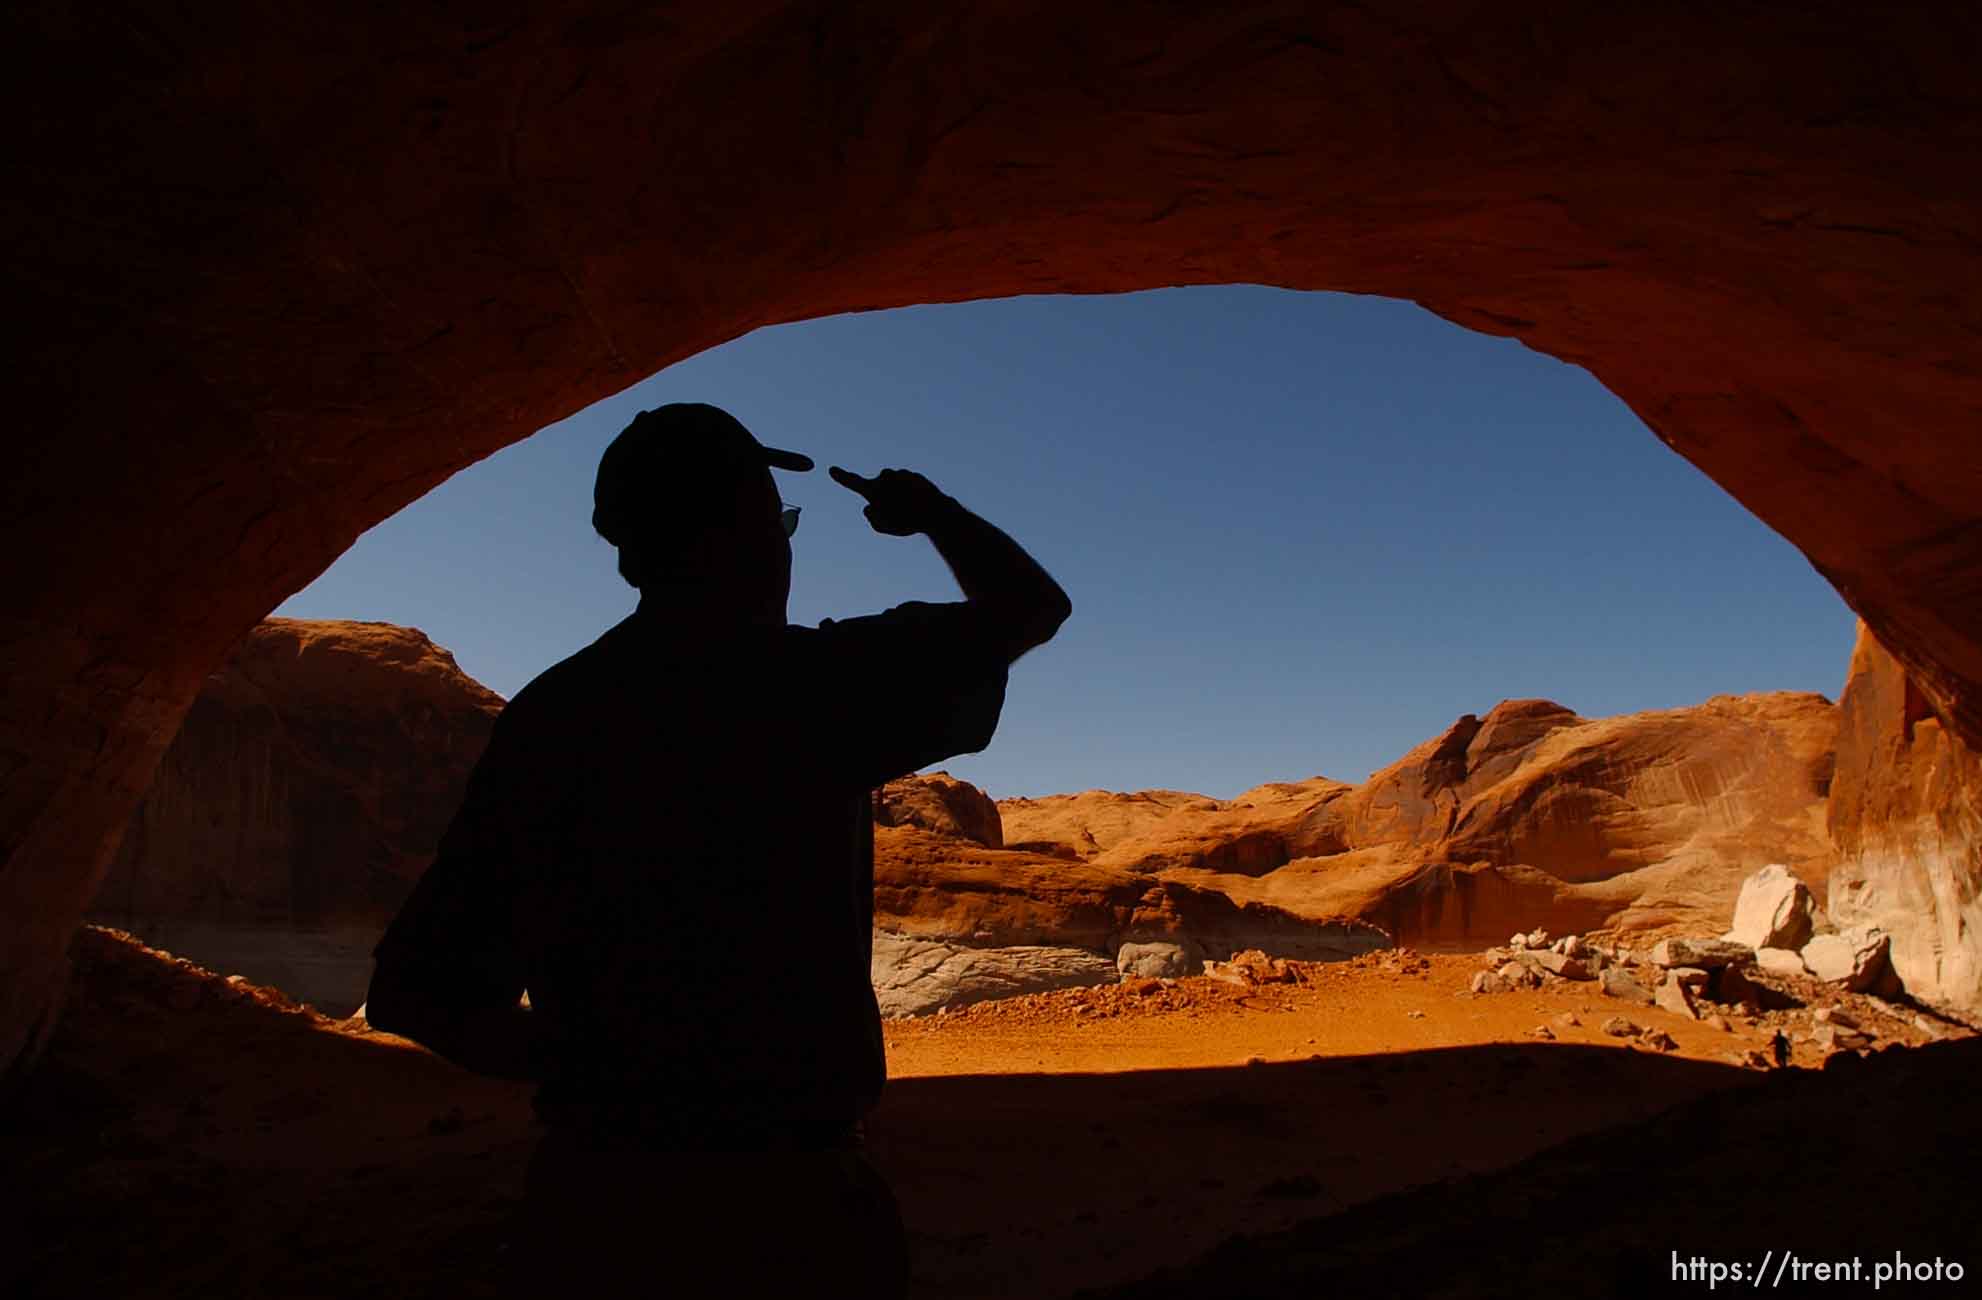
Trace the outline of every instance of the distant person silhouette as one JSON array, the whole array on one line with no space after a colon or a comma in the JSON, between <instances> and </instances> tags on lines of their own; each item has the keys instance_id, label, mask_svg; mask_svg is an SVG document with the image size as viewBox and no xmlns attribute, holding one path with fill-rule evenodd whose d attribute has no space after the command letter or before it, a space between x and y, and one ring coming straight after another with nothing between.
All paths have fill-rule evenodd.
<instances>
[{"instance_id":1,"label":"distant person silhouette","mask_svg":"<svg viewBox=\"0 0 1982 1300\"><path fill-rule=\"evenodd\" d=\"M1011 661L1052 637L1072 609L1064 590L1010 538L914 473L890 468L869 479L834 466L831 477L866 500L865 517L883 535L927 534L966 597L804 628L786 622L796 510L782 505L770 470L811 470L810 457L762 446L737 420L712 405L674 404L640 414L608 447L598 468L593 523L641 598L633 615L528 684L505 708L435 859L378 945L367 1013L377 1028L411 1037L472 1071L540 1082L535 1106L548 1131L530 1165L509 1278L521 1294L696 1295L802 1285L808 1294L901 1295L907 1282L904 1234L892 1193L859 1153L860 1123L886 1076L880 1022L870 978L873 872L871 788L992 739Z\"/></svg>"}]
</instances>

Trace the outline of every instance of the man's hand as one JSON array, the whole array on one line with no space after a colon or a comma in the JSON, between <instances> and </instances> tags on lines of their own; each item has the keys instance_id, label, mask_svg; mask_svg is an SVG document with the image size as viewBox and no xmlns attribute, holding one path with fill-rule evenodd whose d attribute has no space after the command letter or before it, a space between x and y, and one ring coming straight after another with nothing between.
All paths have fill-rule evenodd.
<instances>
[{"instance_id":1,"label":"man's hand","mask_svg":"<svg viewBox=\"0 0 1982 1300\"><path fill-rule=\"evenodd\" d=\"M875 531L892 536L909 536L927 532L960 509L956 502L918 472L886 468L871 479L833 465L828 472L834 481L863 497L868 503L863 512Z\"/></svg>"}]
</instances>

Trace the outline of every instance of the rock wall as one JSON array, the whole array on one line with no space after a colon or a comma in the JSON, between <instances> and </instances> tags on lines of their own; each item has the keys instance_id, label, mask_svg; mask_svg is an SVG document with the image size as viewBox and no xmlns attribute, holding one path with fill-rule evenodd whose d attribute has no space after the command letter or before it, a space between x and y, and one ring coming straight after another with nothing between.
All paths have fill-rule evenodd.
<instances>
[{"instance_id":1,"label":"rock wall","mask_svg":"<svg viewBox=\"0 0 1982 1300\"><path fill-rule=\"evenodd\" d=\"M1590 720L1547 700L1504 701L1482 718L1466 715L1357 787L1322 778L1262 785L1228 802L1164 791L1133 795L1098 793L1001 803L1009 835L1097 867L1185 883L1314 918L1348 918L1381 927L1401 942L1459 944L1497 940L1537 924L1564 933L1603 927L1725 929L1741 880L1767 862L1783 862L1820 892L1834 860L1824 822L1832 771L1837 709L1823 697L1798 692L1716 698L1688 708Z\"/></svg>"},{"instance_id":2,"label":"rock wall","mask_svg":"<svg viewBox=\"0 0 1982 1300\"><path fill-rule=\"evenodd\" d=\"M504 701L460 670L450 654L416 630L386 624L271 619L257 625L208 679L134 816L91 910L94 919L129 929L164 920L267 929L384 926L433 856Z\"/></svg>"},{"instance_id":3,"label":"rock wall","mask_svg":"<svg viewBox=\"0 0 1982 1300\"><path fill-rule=\"evenodd\" d=\"M1005 847L999 806L976 786L939 771L891 781L874 793L874 812L877 826L914 826L995 849Z\"/></svg>"},{"instance_id":4,"label":"rock wall","mask_svg":"<svg viewBox=\"0 0 1982 1300\"><path fill-rule=\"evenodd\" d=\"M1836 775L1829 804L1829 827L1839 853L1829 886L1829 912L1838 926L1875 925L1889 933L1891 964L1910 995L1973 1015L1982 1012L1982 753L1959 738L1940 719L1897 661L1862 624L1842 698Z\"/></svg>"},{"instance_id":5,"label":"rock wall","mask_svg":"<svg viewBox=\"0 0 1982 1300\"><path fill-rule=\"evenodd\" d=\"M1805 3L1671 7L1650 23L1629 6L1435 3L1316 6L799 4L773 0L661 9L585 0L461 13L391 5L358 10L217 0L183 11L11 5L0 18L0 69L24 110L9 141L17 199L0 211L0 272L9 287L11 472L0 480L0 551L14 558L0 640L0 1062L12 1063L47 1024L67 942L171 736L225 650L373 524L464 466L677 360L762 325L857 309L1036 292L1097 292L1236 281L1392 295L1589 368L1663 439L1800 548L1874 628L1956 735L1982 745L1982 470L1971 450L1982 407L1982 336L1971 325L1982 277L1982 90L1973 70L1982 16L1963 0L1864 9Z\"/></svg>"}]
</instances>

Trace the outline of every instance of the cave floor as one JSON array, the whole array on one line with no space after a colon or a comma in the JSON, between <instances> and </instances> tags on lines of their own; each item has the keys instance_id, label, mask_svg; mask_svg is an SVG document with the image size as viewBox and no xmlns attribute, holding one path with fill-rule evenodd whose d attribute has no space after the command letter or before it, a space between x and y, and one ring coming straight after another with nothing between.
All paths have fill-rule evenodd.
<instances>
[{"instance_id":1,"label":"cave floor","mask_svg":"<svg viewBox=\"0 0 1982 1300\"><path fill-rule=\"evenodd\" d=\"M1982 1114L1965 1100L1982 1061L1982 1039L1895 1033L1884 1051L1822 1058L1805 1045L1787 1070L1745 1070L1730 1059L1767 1043L1769 1022L1716 1030L1654 1009L1625 1008L1582 984L1477 998L1465 992L1476 958L1380 953L1324 968L1300 967L1300 982L1241 987L1207 979L1042 994L888 1025L892 1084L869 1124L869 1153L897 1190L910 1231L915 1296L1058 1296L1086 1289L1141 1295L1284 1295L1418 1278L1405 1293L1517 1294L1545 1280L1584 1293L1671 1289L1671 1253L1800 1248L1811 1258L1927 1250L1962 1258L1977 1205L1973 1165ZM68 1016L0 1128L0 1151L17 1187L32 1187L22 1247L5 1253L13 1296L498 1295L523 1169L536 1140L525 1087L471 1077L402 1040L317 1015L270 991L224 980L101 930L82 934ZM1663 1054L1603 1034L1601 1022L1619 1013L1678 1042Z\"/></svg>"}]
</instances>

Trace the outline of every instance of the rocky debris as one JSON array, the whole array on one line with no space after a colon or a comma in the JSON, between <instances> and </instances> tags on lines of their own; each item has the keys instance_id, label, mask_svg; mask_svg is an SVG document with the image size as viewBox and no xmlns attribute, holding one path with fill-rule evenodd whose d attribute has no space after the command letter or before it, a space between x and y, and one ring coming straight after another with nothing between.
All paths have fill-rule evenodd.
<instances>
[{"instance_id":1,"label":"rocky debris","mask_svg":"<svg viewBox=\"0 0 1982 1300\"><path fill-rule=\"evenodd\" d=\"M1612 966L1604 969L1599 976L1601 991L1607 996L1648 1006L1654 1004L1654 994L1622 967Z\"/></svg>"},{"instance_id":2,"label":"rocky debris","mask_svg":"<svg viewBox=\"0 0 1982 1300\"><path fill-rule=\"evenodd\" d=\"M1840 985L1850 991L1866 991L1876 987L1887 968L1888 935L1875 927L1859 926L1834 934L1816 936L1801 951L1801 961L1816 979Z\"/></svg>"},{"instance_id":3,"label":"rocky debris","mask_svg":"<svg viewBox=\"0 0 1982 1300\"><path fill-rule=\"evenodd\" d=\"M1552 1018L1555 1026L1563 1029L1580 1027L1582 1023L1575 1013L1570 1011L1563 1011Z\"/></svg>"},{"instance_id":4,"label":"rocky debris","mask_svg":"<svg viewBox=\"0 0 1982 1300\"><path fill-rule=\"evenodd\" d=\"M1845 1029L1857 1029L1861 1027L1858 1019L1845 1010L1835 1007L1822 1007L1813 1012L1813 1020L1820 1024L1830 1024Z\"/></svg>"},{"instance_id":5,"label":"rocky debris","mask_svg":"<svg viewBox=\"0 0 1982 1300\"><path fill-rule=\"evenodd\" d=\"M1744 1008L1750 1012L1758 1012L1775 996L1774 992L1750 978L1745 967L1730 965L1717 972L1716 1000L1723 1004Z\"/></svg>"},{"instance_id":6,"label":"rocky debris","mask_svg":"<svg viewBox=\"0 0 1982 1300\"><path fill-rule=\"evenodd\" d=\"M1550 950L1569 958L1582 958L1589 950L1583 939L1577 935L1565 935L1555 941Z\"/></svg>"},{"instance_id":7,"label":"rocky debris","mask_svg":"<svg viewBox=\"0 0 1982 1300\"><path fill-rule=\"evenodd\" d=\"M1768 947L1798 950L1813 934L1817 907L1813 892L1782 863L1766 865L1743 882L1735 907L1733 924L1723 938L1756 949Z\"/></svg>"},{"instance_id":8,"label":"rocky debris","mask_svg":"<svg viewBox=\"0 0 1982 1300\"><path fill-rule=\"evenodd\" d=\"M1470 991L1475 994L1487 995L1511 991L1511 986L1492 971L1479 971L1474 974L1470 982Z\"/></svg>"},{"instance_id":9,"label":"rocky debris","mask_svg":"<svg viewBox=\"0 0 1982 1300\"><path fill-rule=\"evenodd\" d=\"M1815 1026L1810 1036L1810 1041L1824 1050L1855 1050L1870 1047L1873 1041L1872 1036L1859 1030L1826 1023Z\"/></svg>"},{"instance_id":10,"label":"rocky debris","mask_svg":"<svg viewBox=\"0 0 1982 1300\"><path fill-rule=\"evenodd\" d=\"M1639 1042L1659 1052L1669 1052L1677 1050L1679 1043L1663 1030L1654 1030L1640 1036Z\"/></svg>"},{"instance_id":11,"label":"rocky debris","mask_svg":"<svg viewBox=\"0 0 1982 1300\"><path fill-rule=\"evenodd\" d=\"M1774 974L1801 977L1810 974L1799 952L1773 947L1765 947L1757 950L1756 957L1757 965L1763 970Z\"/></svg>"},{"instance_id":12,"label":"rocky debris","mask_svg":"<svg viewBox=\"0 0 1982 1300\"><path fill-rule=\"evenodd\" d=\"M1768 1055L1756 1048L1743 1052L1728 1053L1725 1059L1744 1068L1761 1071L1766 1071L1774 1067Z\"/></svg>"},{"instance_id":13,"label":"rocky debris","mask_svg":"<svg viewBox=\"0 0 1982 1300\"><path fill-rule=\"evenodd\" d=\"M1210 978L1249 987L1266 984L1299 982L1299 975L1295 963L1283 958L1272 957L1257 948L1234 954L1228 961L1206 961L1203 965L1203 973Z\"/></svg>"},{"instance_id":14,"label":"rocky debris","mask_svg":"<svg viewBox=\"0 0 1982 1300\"><path fill-rule=\"evenodd\" d=\"M1115 954L1118 973L1125 979L1133 977L1180 978L1200 973L1202 966L1193 946L1174 942L1123 943Z\"/></svg>"},{"instance_id":15,"label":"rocky debris","mask_svg":"<svg viewBox=\"0 0 1982 1300\"><path fill-rule=\"evenodd\" d=\"M1507 946L1514 951L1542 950L1547 948L1550 942L1548 932L1544 929L1538 928L1526 933L1517 933L1510 937Z\"/></svg>"},{"instance_id":16,"label":"rocky debris","mask_svg":"<svg viewBox=\"0 0 1982 1300\"><path fill-rule=\"evenodd\" d=\"M1718 1013L1710 1013L1701 1018L1701 1023L1707 1027L1723 1032L1732 1032L1732 1025L1725 1017Z\"/></svg>"},{"instance_id":17,"label":"rocky debris","mask_svg":"<svg viewBox=\"0 0 1982 1300\"><path fill-rule=\"evenodd\" d=\"M1644 1031L1634 1022L1623 1017L1614 1017L1604 1020L1600 1027L1603 1033L1611 1036L1625 1038L1636 1038Z\"/></svg>"},{"instance_id":18,"label":"rocky debris","mask_svg":"<svg viewBox=\"0 0 1982 1300\"><path fill-rule=\"evenodd\" d=\"M1528 1031L1528 1036L1544 1041L1556 1041L1556 1035L1548 1025L1537 1025Z\"/></svg>"},{"instance_id":19,"label":"rocky debris","mask_svg":"<svg viewBox=\"0 0 1982 1300\"><path fill-rule=\"evenodd\" d=\"M1651 949L1650 960L1654 965L1667 968L1679 967L1716 968L1733 963L1754 961L1754 950L1747 945L1722 939L1700 938L1668 938L1660 941Z\"/></svg>"},{"instance_id":20,"label":"rocky debris","mask_svg":"<svg viewBox=\"0 0 1982 1300\"><path fill-rule=\"evenodd\" d=\"M1502 964L1494 973L1509 989L1531 989L1540 987L1542 979L1534 966L1526 962L1511 960Z\"/></svg>"},{"instance_id":21,"label":"rocky debris","mask_svg":"<svg viewBox=\"0 0 1982 1300\"><path fill-rule=\"evenodd\" d=\"M1005 847L999 806L977 787L940 771L890 781L873 794L873 813L877 826L912 826L993 849Z\"/></svg>"},{"instance_id":22,"label":"rocky debris","mask_svg":"<svg viewBox=\"0 0 1982 1300\"><path fill-rule=\"evenodd\" d=\"M1103 955L1082 949L1028 945L975 948L934 940L876 932L870 971L882 1015L892 1017L915 1016L989 1000L1008 998L1031 992L1118 982L1116 963Z\"/></svg>"}]
</instances>

